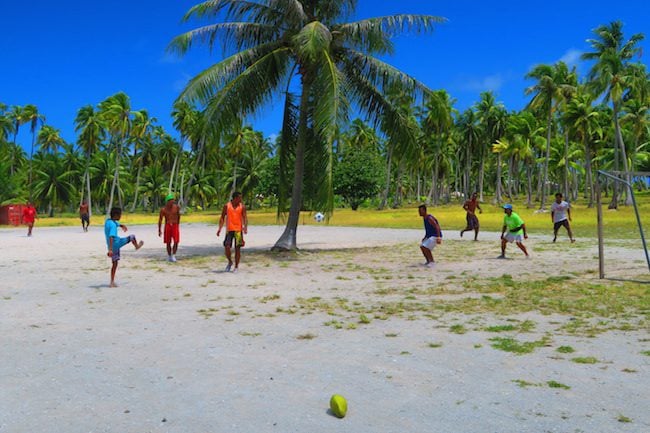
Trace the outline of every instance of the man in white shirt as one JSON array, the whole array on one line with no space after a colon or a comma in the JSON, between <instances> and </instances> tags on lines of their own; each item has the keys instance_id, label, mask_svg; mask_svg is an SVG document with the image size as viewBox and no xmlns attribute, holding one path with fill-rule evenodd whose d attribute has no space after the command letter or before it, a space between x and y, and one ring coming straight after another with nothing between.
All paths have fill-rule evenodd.
<instances>
[{"instance_id":1,"label":"man in white shirt","mask_svg":"<svg viewBox=\"0 0 650 433\"><path fill-rule=\"evenodd\" d=\"M554 226L554 235L553 242L556 242L558 231L560 227L564 226L567 230L570 239L573 244L575 242L569 222L571 221L570 204L563 200L563 196L560 192L555 195L555 201L551 207L551 215Z\"/></svg>"}]
</instances>

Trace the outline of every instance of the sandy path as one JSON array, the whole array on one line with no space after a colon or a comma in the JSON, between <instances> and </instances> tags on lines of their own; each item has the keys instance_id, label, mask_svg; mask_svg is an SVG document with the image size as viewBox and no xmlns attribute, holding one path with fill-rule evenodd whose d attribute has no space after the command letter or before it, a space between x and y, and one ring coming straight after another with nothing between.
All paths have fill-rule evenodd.
<instances>
[{"instance_id":1,"label":"sandy path","mask_svg":"<svg viewBox=\"0 0 650 433\"><path fill-rule=\"evenodd\" d=\"M512 274L514 278L544 275L557 268L578 273L595 272L595 246L591 241L572 249L565 245L554 249L543 236L529 239L534 258L526 261L511 248L512 260L497 261L498 247L495 234L483 233L481 242L452 239L445 242L466 242L466 255L445 257L445 243L435 254L439 261L434 271L421 267L417 243L422 231L305 226L299 229L300 254L275 258L264 253L282 232L282 227L251 227L240 274L223 274L222 250L214 236L215 226L184 225L178 264L165 263L165 253L154 226L132 226L130 231L146 242L141 252L125 246L116 289L108 289L108 267L102 229L94 226L88 234L76 228L35 228L35 237L25 238L23 230L1 230L0 283L0 433L33 432L480 432L650 432L650 358L639 353L650 348L647 331L609 332L593 338L556 335L553 345L522 356L491 349L486 332L474 331L461 335L449 332L449 325L467 319L454 314L437 319L399 315L350 328L351 319L335 311L301 309L305 299L367 303L376 288L401 290L437 286L452 278ZM625 245L610 248L612 273L644 275L641 252ZM329 396L340 392L349 400L349 415L341 421L327 413ZM576 355L597 357L601 362L591 365L575 364L553 349L562 343L576 348ZM548 323L570 319L529 314L522 318L539 322L536 332L525 338L538 339ZM570 390L543 386L517 387L516 379L539 385L553 380L571 386ZM341 329L323 324L334 319L348 324ZM408 275L402 280L390 280L390 275ZM381 269L381 279L371 270ZM622 415L633 422L619 422Z\"/></svg>"}]
</instances>

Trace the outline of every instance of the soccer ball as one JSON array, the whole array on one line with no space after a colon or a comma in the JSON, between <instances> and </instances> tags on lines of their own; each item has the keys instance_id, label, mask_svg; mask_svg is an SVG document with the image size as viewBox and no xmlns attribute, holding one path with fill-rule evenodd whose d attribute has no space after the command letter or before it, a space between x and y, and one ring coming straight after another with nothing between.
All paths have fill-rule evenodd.
<instances>
[{"instance_id":1,"label":"soccer ball","mask_svg":"<svg viewBox=\"0 0 650 433\"><path fill-rule=\"evenodd\" d=\"M319 223L324 221L325 220L325 216L320 212L319 212L314 215L314 220Z\"/></svg>"}]
</instances>

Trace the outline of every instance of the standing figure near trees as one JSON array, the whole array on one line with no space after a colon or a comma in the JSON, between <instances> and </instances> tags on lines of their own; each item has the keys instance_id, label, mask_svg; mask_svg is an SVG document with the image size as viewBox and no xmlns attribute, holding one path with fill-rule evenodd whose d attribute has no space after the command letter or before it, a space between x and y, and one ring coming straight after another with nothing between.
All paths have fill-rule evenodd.
<instances>
[{"instance_id":1,"label":"standing figure near trees","mask_svg":"<svg viewBox=\"0 0 650 433\"><path fill-rule=\"evenodd\" d=\"M432 267L435 263L432 253L437 244L441 244L442 240L442 233L437 219L432 215L427 213L426 205L419 205L418 211L420 216L423 218L425 231L425 235L420 244L420 248L426 260L425 266Z\"/></svg>"},{"instance_id":2,"label":"standing figure near trees","mask_svg":"<svg viewBox=\"0 0 650 433\"><path fill-rule=\"evenodd\" d=\"M162 221L165 221L163 242L167 245L166 246L168 257L168 261L173 262L177 261L175 256L177 251L180 240L180 220L181 218L179 205L175 203L175 198L174 194L168 194L165 199L166 203L164 207L160 209L158 225L159 237L163 235L161 228Z\"/></svg>"},{"instance_id":3,"label":"standing figure near trees","mask_svg":"<svg viewBox=\"0 0 650 433\"><path fill-rule=\"evenodd\" d=\"M513 208L511 204L505 204L503 207L505 213L501 236L501 255L497 258L502 259L506 258L505 254L507 243L515 242L518 247L522 250L527 258L530 257L522 240L528 238L524 221L518 214L513 212ZM507 229L508 233L505 234Z\"/></svg>"},{"instance_id":4,"label":"standing figure near trees","mask_svg":"<svg viewBox=\"0 0 650 433\"><path fill-rule=\"evenodd\" d=\"M90 220L89 207L86 200L83 200L82 203L79 208L79 214L81 221L82 228L85 233L86 231L87 233Z\"/></svg>"},{"instance_id":5,"label":"standing figure near trees","mask_svg":"<svg viewBox=\"0 0 650 433\"><path fill-rule=\"evenodd\" d=\"M28 201L25 208L23 208L22 217L22 222L28 226L28 231L27 236L30 237L32 236L32 231L36 217L37 217L37 212L35 208L32 203Z\"/></svg>"},{"instance_id":6,"label":"standing figure near trees","mask_svg":"<svg viewBox=\"0 0 650 433\"><path fill-rule=\"evenodd\" d=\"M242 202L241 192L234 192L231 200L223 207L216 236L220 235L221 230L226 222L226 235L223 243L225 250L225 256L229 260L224 272L237 272L241 255L241 249L245 244L243 234L247 234L247 227L248 223L245 205ZM235 257L234 268L232 268L233 262L231 252L233 241L235 245Z\"/></svg>"},{"instance_id":7,"label":"standing figure near trees","mask_svg":"<svg viewBox=\"0 0 650 433\"><path fill-rule=\"evenodd\" d=\"M478 218L476 215L476 209L478 209L481 214L482 210L478 201L476 192L474 192L469 200L465 201L463 207L466 212L466 219L467 223L466 228L460 231L460 237L462 238L464 232L474 230L475 234L474 241L477 241L480 226Z\"/></svg>"},{"instance_id":8,"label":"standing figure near trees","mask_svg":"<svg viewBox=\"0 0 650 433\"><path fill-rule=\"evenodd\" d=\"M555 200L551 207L551 217L554 224L554 235L553 242L556 242L558 232L560 227L565 227L568 233L571 242L574 243L575 241L569 222L573 219L571 217L570 204L563 200L563 195L560 193L555 193Z\"/></svg>"}]
</instances>

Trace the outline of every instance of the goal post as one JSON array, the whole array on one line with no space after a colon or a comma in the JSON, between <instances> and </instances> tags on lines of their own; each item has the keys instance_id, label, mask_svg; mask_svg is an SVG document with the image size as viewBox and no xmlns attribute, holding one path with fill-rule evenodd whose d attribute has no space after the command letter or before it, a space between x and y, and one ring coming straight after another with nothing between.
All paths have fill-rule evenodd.
<instances>
[{"instance_id":1,"label":"goal post","mask_svg":"<svg viewBox=\"0 0 650 433\"><path fill-rule=\"evenodd\" d=\"M599 176L603 176L616 182L626 185L628 189L634 209L638 227L649 271L650 271L650 259L639 212L634 193L633 185L620 177L621 172L615 172L609 173L598 169L598 175L596 181L597 217L598 246L599 266L599 279L605 279L604 260L604 248L603 219L602 206ZM650 173L645 173L633 172L632 175L641 176L650 176Z\"/></svg>"}]
</instances>

